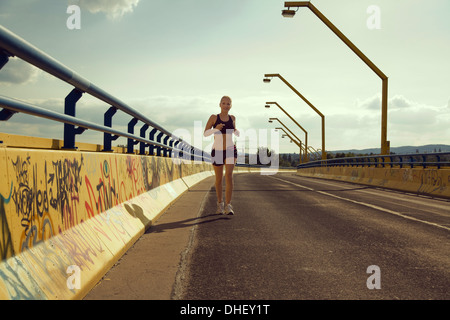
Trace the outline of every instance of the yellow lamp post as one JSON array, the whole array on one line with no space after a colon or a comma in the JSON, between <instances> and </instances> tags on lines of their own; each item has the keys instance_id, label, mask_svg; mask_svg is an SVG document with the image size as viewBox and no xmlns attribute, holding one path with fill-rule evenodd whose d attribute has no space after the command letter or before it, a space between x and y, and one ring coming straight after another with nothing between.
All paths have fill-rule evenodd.
<instances>
[{"instance_id":1,"label":"yellow lamp post","mask_svg":"<svg viewBox=\"0 0 450 320\"><path fill-rule=\"evenodd\" d=\"M296 140L300 142L300 144L302 144L301 139L296 136L282 121L277 118L269 118L269 123L271 123L275 120L279 122L282 126L288 130L292 136L294 136ZM307 156L308 158L308 154L307 150L309 149L305 142L305 161L306 163L308 161ZM300 146L300 163L302 163L302 149ZM305 137L307 140L307 132L302 128L305 133ZM292 141L292 138L291 139Z\"/></svg>"},{"instance_id":2,"label":"yellow lamp post","mask_svg":"<svg viewBox=\"0 0 450 320\"><path fill-rule=\"evenodd\" d=\"M291 142L294 142L299 148L300 152L300 156L299 158L301 164L302 162L302 151L304 150L306 151L302 144L301 140L297 140L298 138L297 139L291 136L284 128L278 127L277 126L276 130L282 130L285 134L286 135L291 139Z\"/></svg>"},{"instance_id":3,"label":"yellow lamp post","mask_svg":"<svg viewBox=\"0 0 450 320\"><path fill-rule=\"evenodd\" d=\"M273 77L277 77L281 80L287 85L315 111L321 116L322 122L322 159L326 159L325 138L325 116L311 103L299 92L288 82L279 74L265 74L265 78L264 81L266 82L270 82L270 78ZM285 114L289 116L291 120L295 122L302 130L306 132L278 103L274 102L266 102L266 107L268 107L268 105L273 104L277 105ZM307 139L305 139L305 144L307 148L308 143Z\"/></svg>"},{"instance_id":4,"label":"yellow lamp post","mask_svg":"<svg viewBox=\"0 0 450 320\"><path fill-rule=\"evenodd\" d=\"M326 25L361 59L382 79L382 100L381 107L382 111L381 120L381 155L388 155L390 152L390 144L387 138L387 116L388 104L387 100L388 86L388 77L371 61L334 25L309 1L289 1L284 3L288 10L281 10L284 17L292 18L295 14L296 11L289 9L291 8L307 7Z\"/></svg>"},{"instance_id":5,"label":"yellow lamp post","mask_svg":"<svg viewBox=\"0 0 450 320\"><path fill-rule=\"evenodd\" d=\"M305 148L307 151L308 143L308 134L306 130L287 112L276 102L266 102L266 103L265 107L268 108L273 104L277 106L292 120L299 128L305 132ZM306 152L305 161L307 162L308 160L308 156Z\"/></svg>"}]
</instances>

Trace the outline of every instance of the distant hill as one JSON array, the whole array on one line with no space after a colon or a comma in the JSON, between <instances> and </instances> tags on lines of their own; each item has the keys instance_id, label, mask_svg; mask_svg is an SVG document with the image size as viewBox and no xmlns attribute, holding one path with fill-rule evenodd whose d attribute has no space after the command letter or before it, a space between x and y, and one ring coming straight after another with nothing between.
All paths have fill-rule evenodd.
<instances>
[{"instance_id":1,"label":"distant hill","mask_svg":"<svg viewBox=\"0 0 450 320\"><path fill-rule=\"evenodd\" d=\"M430 145L415 146L411 146L391 147L390 151L396 154L421 153L442 152L450 152L450 145L438 144L428 144ZM365 154L369 154L371 153L376 154L380 154L380 148L370 148L366 149L357 149L339 150L327 151L333 153L344 153Z\"/></svg>"},{"instance_id":2,"label":"distant hill","mask_svg":"<svg viewBox=\"0 0 450 320\"><path fill-rule=\"evenodd\" d=\"M445 152L450 152L450 145L438 144L428 144L430 145L415 146L411 146L391 147L391 152L397 154L409 154L422 153ZM366 149L356 149L338 150L328 151L329 154L345 153L343 154L351 153L355 154L355 156L360 154L364 155L368 154L369 156L371 153L375 155L380 153L380 148L370 148ZM281 153L280 157L288 161L297 162L299 161L299 153ZM316 155L316 159L320 159L320 155ZM245 155L247 157L250 155L246 152Z\"/></svg>"}]
</instances>

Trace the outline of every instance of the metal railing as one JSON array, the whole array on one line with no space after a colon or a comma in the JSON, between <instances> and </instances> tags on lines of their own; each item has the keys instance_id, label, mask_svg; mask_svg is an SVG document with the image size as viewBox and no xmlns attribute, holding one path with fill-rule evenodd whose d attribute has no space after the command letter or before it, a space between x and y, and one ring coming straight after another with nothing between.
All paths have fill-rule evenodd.
<instances>
[{"instance_id":1,"label":"metal railing","mask_svg":"<svg viewBox=\"0 0 450 320\"><path fill-rule=\"evenodd\" d=\"M2 26L0 24L0 69L9 61L9 57L15 56L75 87L65 98L64 114L52 111L21 101L0 95L0 107L4 108L0 112L0 121L8 121L15 113L20 112L57 121L64 123L64 149L76 149L75 144L76 135L80 135L87 129L104 132L103 143L103 151L107 152L112 151L112 142L120 137L127 137L127 153L134 153L134 146L139 143L139 154L146 155L146 148L149 148L148 155L181 157L210 162L210 154L188 144L125 103L95 85L71 69ZM76 104L85 92L111 106L104 114L104 123L101 125L76 118ZM112 128L112 117L119 110L133 117L128 123L128 132L123 132ZM134 134L134 128L140 120L142 124L139 136ZM146 132L151 127L152 129L146 139Z\"/></svg>"},{"instance_id":2,"label":"metal railing","mask_svg":"<svg viewBox=\"0 0 450 320\"><path fill-rule=\"evenodd\" d=\"M450 152L440 152L438 153L395 154L387 155L377 155L353 157L336 158L309 162L304 164L300 164L297 168L306 168L326 166L342 166L353 167L357 166L368 167L389 167L410 168L419 167L423 168L432 167L439 169L443 167L450 167Z\"/></svg>"}]
</instances>

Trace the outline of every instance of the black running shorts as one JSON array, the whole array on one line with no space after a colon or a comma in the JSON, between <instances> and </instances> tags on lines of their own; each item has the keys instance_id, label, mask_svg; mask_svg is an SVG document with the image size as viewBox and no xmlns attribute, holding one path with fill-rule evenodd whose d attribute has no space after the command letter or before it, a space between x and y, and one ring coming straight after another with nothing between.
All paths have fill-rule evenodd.
<instances>
[{"instance_id":1,"label":"black running shorts","mask_svg":"<svg viewBox=\"0 0 450 320\"><path fill-rule=\"evenodd\" d=\"M235 164L235 160L237 159L237 149L235 145L230 147L229 147L225 150L218 150L212 149L211 153L212 163L215 166L220 166L224 164ZM230 159L228 161L229 163L226 162L226 159Z\"/></svg>"}]
</instances>

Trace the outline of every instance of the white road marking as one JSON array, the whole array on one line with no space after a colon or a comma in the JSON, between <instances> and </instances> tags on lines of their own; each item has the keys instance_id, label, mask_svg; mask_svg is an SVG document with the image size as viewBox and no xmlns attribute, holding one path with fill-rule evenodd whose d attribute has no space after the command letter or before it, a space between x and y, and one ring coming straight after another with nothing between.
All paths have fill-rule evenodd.
<instances>
[{"instance_id":1,"label":"white road marking","mask_svg":"<svg viewBox=\"0 0 450 320\"><path fill-rule=\"evenodd\" d=\"M346 198L331 194L327 192L317 190L289 181L279 178L271 176L271 178L279 180L302 188L322 194L328 196L353 203L364 206L381 211L395 215L400 217L414 221L419 222L450 231L449 227L444 226L428 221L419 219L409 216L400 213L395 211L367 203Z\"/></svg>"}]
</instances>

